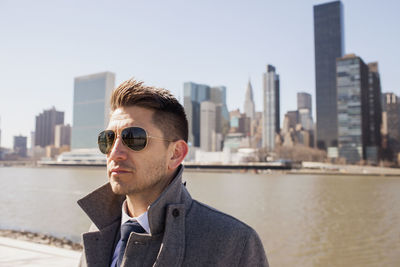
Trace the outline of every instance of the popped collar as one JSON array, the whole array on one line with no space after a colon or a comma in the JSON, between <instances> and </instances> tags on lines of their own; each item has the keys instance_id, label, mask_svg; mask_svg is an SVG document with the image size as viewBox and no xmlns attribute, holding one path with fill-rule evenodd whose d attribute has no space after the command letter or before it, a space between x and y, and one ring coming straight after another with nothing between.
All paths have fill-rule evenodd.
<instances>
[{"instance_id":1,"label":"popped collar","mask_svg":"<svg viewBox=\"0 0 400 267\"><path fill-rule=\"evenodd\" d=\"M100 230L116 222L121 220L121 206L126 197L114 194L112 190L109 182L78 201L78 203L99 230ZM150 229L152 234L158 234L164 232L166 212L168 205L175 204L184 204L186 212L189 209L192 202L192 198L182 183L182 174L184 169L183 165L180 165L177 174L171 182L162 193L150 206L148 210L148 216ZM173 216L176 217L180 212L176 209L172 209Z\"/></svg>"}]
</instances>

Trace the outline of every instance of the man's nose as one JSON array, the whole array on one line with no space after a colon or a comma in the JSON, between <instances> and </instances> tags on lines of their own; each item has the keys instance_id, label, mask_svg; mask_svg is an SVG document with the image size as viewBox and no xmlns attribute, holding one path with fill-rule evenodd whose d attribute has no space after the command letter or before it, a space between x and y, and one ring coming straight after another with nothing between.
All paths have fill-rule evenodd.
<instances>
[{"instance_id":1,"label":"man's nose","mask_svg":"<svg viewBox=\"0 0 400 267\"><path fill-rule=\"evenodd\" d=\"M127 155L127 148L123 143L121 138L119 137L118 136L114 143L110 153L108 157L112 159L117 161L126 159Z\"/></svg>"}]
</instances>

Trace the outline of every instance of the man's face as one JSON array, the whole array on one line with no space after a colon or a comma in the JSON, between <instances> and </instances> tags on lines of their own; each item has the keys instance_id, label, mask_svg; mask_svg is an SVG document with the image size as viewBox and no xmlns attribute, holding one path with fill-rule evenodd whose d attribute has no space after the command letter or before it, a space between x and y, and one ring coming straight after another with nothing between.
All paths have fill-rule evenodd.
<instances>
[{"instance_id":1,"label":"man's face","mask_svg":"<svg viewBox=\"0 0 400 267\"><path fill-rule=\"evenodd\" d=\"M120 135L121 131L125 128L133 126L137 126L146 130L148 135L158 137L164 137L160 129L155 126L152 121L153 110L135 106L116 109L112 114L107 129L117 132L117 137L112 148L111 152L107 154L107 170L109 179L113 192L122 195L147 193L152 194L162 191L167 182L167 154L168 150L165 145L163 140L148 138L147 146L142 151L134 151L123 144Z\"/></svg>"}]
</instances>

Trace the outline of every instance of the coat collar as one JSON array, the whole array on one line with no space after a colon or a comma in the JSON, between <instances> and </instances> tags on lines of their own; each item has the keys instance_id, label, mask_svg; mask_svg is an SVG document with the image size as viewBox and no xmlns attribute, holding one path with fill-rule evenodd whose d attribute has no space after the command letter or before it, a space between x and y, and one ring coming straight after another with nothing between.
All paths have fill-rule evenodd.
<instances>
[{"instance_id":1,"label":"coat collar","mask_svg":"<svg viewBox=\"0 0 400 267\"><path fill-rule=\"evenodd\" d=\"M177 175L175 177L162 193L150 206L148 210L148 216L150 229L152 234L157 234L163 232L165 223L166 207L171 204L186 204L183 202L191 202L191 198L182 184L183 164L178 169Z\"/></svg>"},{"instance_id":2,"label":"coat collar","mask_svg":"<svg viewBox=\"0 0 400 267\"><path fill-rule=\"evenodd\" d=\"M125 200L125 196L116 195L112 191L110 183L107 183L78 201L79 206L80 206L99 230L103 229L108 226L112 224L117 220L120 220L121 214L121 206L124 200Z\"/></svg>"},{"instance_id":3,"label":"coat collar","mask_svg":"<svg viewBox=\"0 0 400 267\"><path fill-rule=\"evenodd\" d=\"M78 203L99 230L103 229L112 224L121 218L121 207L125 197L113 193L110 183L107 183L78 201ZM158 198L149 206L148 214L150 229L152 234L156 234L164 232L166 207L170 204L183 204L188 209L192 200L189 194L182 184L182 175L184 168L181 164L175 177Z\"/></svg>"},{"instance_id":4,"label":"coat collar","mask_svg":"<svg viewBox=\"0 0 400 267\"><path fill-rule=\"evenodd\" d=\"M164 232L162 243L157 259L154 266L165 266L164 262L174 262L173 266L180 266L183 259L185 244L185 217L192 203L192 198L182 183L183 166L181 165L178 170L176 176L166 188L156 201L151 204L148 211L149 224L152 236ZM126 196L120 196L113 193L111 185L108 183L86 196L77 202L87 214L94 224L89 232L82 235L84 250L82 261L84 266L106 267L110 264L114 246L117 238L121 217L121 206ZM150 236L134 235L134 238L143 239L153 238Z\"/></svg>"}]
</instances>

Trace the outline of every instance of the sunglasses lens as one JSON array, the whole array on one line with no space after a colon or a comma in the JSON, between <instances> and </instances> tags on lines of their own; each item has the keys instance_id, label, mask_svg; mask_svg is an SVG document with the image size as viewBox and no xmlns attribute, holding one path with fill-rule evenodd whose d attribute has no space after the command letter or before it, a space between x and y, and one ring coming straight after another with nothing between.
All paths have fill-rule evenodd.
<instances>
[{"instance_id":1,"label":"sunglasses lens","mask_svg":"<svg viewBox=\"0 0 400 267\"><path fill-rule=\"evenodd\" d=\"M115 133L113 131L109 130L104 130L106 131L101 132L98 137L98 144L99 148L102 153L107 154L111 151L114 141L115 137Z\"/></svg>"},{"instance_id":2,"label":"sunglasses lens","mask_svg":"<svg viewBox=\"0 0 400 267\"><path fill-rule=\"evenodd\" d=\"M147 143L147 135L145 130L141 128L137 127L128 127L130 128L125 128L121 133L121 137L125 145L129 147L131 149L135 151L139 151L145 148Z\"/></svg>"}]
</instances>

